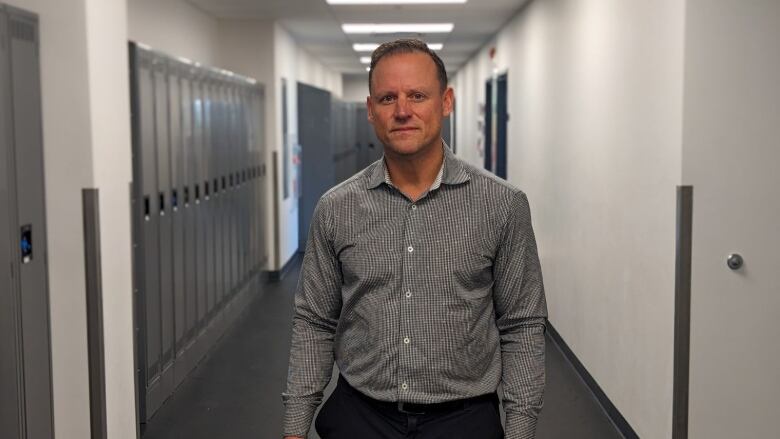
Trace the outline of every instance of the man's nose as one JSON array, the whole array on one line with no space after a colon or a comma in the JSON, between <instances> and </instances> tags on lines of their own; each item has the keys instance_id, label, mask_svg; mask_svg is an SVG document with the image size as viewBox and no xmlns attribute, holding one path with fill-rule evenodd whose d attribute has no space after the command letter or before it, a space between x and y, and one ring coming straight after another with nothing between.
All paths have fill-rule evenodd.
<instances>
[{"instance_id":1,"label":"man's nose","mask_svg":"<svg viewBox=\"0 0 780 439\"><path fill-rule=\"evenodd\" d=\"M394 117L398 119L405 119L410 117L410 113L408 105L409 104L407 99L403 97L399 97L396 102L394 110Z\"/></svg>"}]
</instances>

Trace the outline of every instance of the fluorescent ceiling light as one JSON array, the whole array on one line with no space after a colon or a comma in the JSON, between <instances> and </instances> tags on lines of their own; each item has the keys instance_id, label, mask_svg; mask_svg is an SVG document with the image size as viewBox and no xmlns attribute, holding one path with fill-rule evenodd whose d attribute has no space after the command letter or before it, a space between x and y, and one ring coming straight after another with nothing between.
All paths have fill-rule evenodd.
<instances>
[{"instance_id":1,"label":"fluorescent ceiling light","mask_svg":"<svg viewBox=\"0 0 780 439\"><path fill-rule=\"evenodd\" d=\"M366 67L365 70L368 72L370 72L371 68L370 67Z\"/></svg>"},{"instance_id":2,"label":"fluorescent ceiling light","mask_svg":"<svg viewBox=\"0 0 780 439\"><path fill-rule=\"evenodd\" d=\"M357 44L353 44L353 50L357 52L372 52L378 48L380 44L366 43L361 43ZM443 43L428 43L427 46L432 50L442 50L443 47Z\"/></svg>"},{"instance_id":3,"label":"fluorescent ceiling light","mask_svg":"<svg viewBox=\"0 0 780 439\"><path fill-rule=\"evenodd\" d=\"M377 47L378 49L379 44L374 44L369 43L365 44L353 44L353 47L354 51L359 52L373 52Z\"/></svg>"},{"instance_id":4,"label":"fluorescent ceiling light","mask_svg":"<svg viewBox=\"0 0 780 439\"><path fill-rule=\"evenodd\" d=\"M361 57L360 60L361 63L364 64L370 64L371 62L371 57Z\"/></svg>"},{"instance_id":5,"label":"fluorescent ceiling light","mask_svg":"<svg viewBox=\"0 0 780 439\"><path fill-rule=\"evenodd\" d=\"M348 34L382 34L405 33L448 33L452 31L454 26L452 23L411 24L342 24L343 31Z\"/></svg>"},{"instance_id":6,"label":"fluorescent ceiling light","mask_svg":"<svg viewBox=\"0 0 780 439\"><path fill-rule=\"evenodd\" d=\"M328 4L335 5L375 5L382 4L393 5L416 4L462 4L467 2L467 0L326 0Z\"/></svg>"}]
</instances>

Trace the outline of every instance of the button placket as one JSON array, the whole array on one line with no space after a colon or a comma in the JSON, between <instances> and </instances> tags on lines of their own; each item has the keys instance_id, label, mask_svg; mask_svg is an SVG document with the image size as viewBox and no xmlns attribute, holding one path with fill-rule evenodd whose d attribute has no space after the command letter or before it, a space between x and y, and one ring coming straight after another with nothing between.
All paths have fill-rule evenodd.
<instances>
[{"instance_id":1,"label":"button placket","mask_svg":"<svg viewBox=\"0 0 780 439\"><path fill-rule=\"evenodd\" d=\"M415 273L414 254L415 249L414 232L415 215L412 215L416 209L416 205L412 204L406 208L408 213L405 217L404 226L404 239L407 244L402 261L402 276L401 283L405 288L404 294L407 300L403 300L400 308L401 318L399 329L403 337L402 342L402 348L399 354L399 379L401 391L407 392L409 388L408 377L408 367L411 362L409 356L414 352L410 349L411 341L411 335L410 320L413 314L411 310L412 302L407 299L411 298L411 289L413 286L411 282L410 275Z\"/></svg>"}]
</instances>

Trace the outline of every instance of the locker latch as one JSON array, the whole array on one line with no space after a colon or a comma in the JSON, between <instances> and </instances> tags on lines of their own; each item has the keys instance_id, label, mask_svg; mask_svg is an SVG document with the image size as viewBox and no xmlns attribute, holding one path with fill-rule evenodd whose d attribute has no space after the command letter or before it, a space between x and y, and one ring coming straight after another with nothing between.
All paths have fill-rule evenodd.
<instances>
[{"instance_id":1,"label":"locker latch","mask_svg":"<svg viewBox=\"0 0 780 439\"><path fill-rule=\"evenodd\" d=\"M20 241L22 262L23 264L27 264L31 262L33 257L32 230L32 226L28 224L21 227L21 237Z\"/></svg>"}]
</instances>

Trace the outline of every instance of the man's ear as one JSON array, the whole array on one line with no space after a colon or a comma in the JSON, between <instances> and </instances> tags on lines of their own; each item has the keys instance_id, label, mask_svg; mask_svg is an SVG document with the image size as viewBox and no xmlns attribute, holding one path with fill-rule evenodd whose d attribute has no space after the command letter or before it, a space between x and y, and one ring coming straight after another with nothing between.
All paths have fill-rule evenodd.
<instances>
[{"instance_id":1,"label":"man's ear","mask_svg":"<svg viewBox=\"0 0 780 439\"><path fill-rule=\"evenodd\" d=\"M444 92L442 102L442 108L443 116L448 117L452 113L454 102L454 91L452 87L448 87Z\"/></svg>"}]
</instances>

